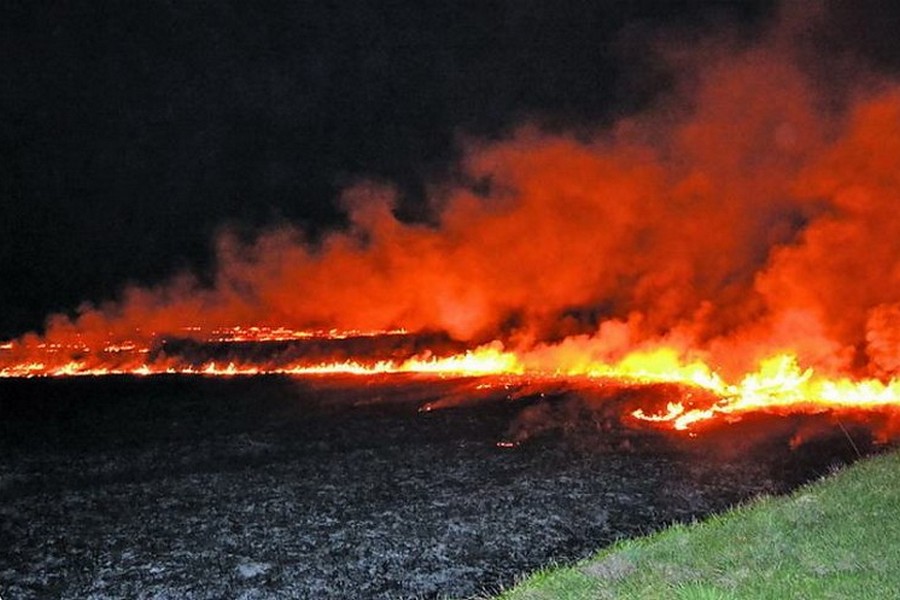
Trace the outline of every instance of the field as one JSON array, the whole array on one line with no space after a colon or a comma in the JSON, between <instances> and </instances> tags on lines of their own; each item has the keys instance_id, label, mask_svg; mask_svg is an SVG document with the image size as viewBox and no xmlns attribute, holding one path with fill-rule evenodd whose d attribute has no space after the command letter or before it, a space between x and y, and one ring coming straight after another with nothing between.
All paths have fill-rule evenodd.
<instances>
[{"instance_id":1,"label":"field","mask_svg":"<svg viewBox=\"0 0 900 600\"><path fill-rule=\"evenodd\" d=\"M544 570L501 596L503 600L638 598L844 598L877 599L895 597L900 583L900 569L895 558L900 552L900 530L894 517L900 509L900 454L894 453L855 465L822 481L803 487L787 498L767 498L689 526L678 525L650 537L625 541L574 567Z\"/></svg>"},{"instance_id":2,"label":"field","mask_svg":"<svg viewBox=\"0 0 900 600\"><path fill-rule=\"evenodd\" d=\"M479 389L480 381L392 375L363 379L348 377L131 377L0 380L0 588L2 598L272 598L443 598L495 593L524 574L555 562L572 563L617 540L652 532L674 522L690 522L764 494L782 494L880 448L856 425L837 430L827 419L758 417L697 438L623 427L609 416L622 407L565 392L473 401L467 390ZM630 392L624 389L614 395L626 401Z\"/></svg>"}]
</instances>

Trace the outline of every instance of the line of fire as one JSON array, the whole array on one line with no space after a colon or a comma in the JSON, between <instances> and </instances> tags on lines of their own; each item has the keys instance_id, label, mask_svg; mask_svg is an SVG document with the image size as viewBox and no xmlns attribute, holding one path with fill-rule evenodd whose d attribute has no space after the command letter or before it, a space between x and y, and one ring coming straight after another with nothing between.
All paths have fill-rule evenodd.
<instances>
[{"instance_id":1,"label":"line of fire","mask_svg":"<svg viewBox=\"0 0 900 600\"><path fill-rule=\"evenodd\" d=\"M186 274L154 287L128 287L117 300L49 318L45 330L0 343L0 376L17 378L122 375L293 376L411 377L467 378L473 394L514 398L529 391L603 389L643 386L667 389L621 416L626 424L695 434L762 412L780 415L822 413L869 422L887 440L900 431L900 85L830 87L798 66L776 41L707 57L689 74L677 96L589 135L552 131L526 124L501 139L466 145L457 179L434 185L430 219L412 222L397 217L398 192L387 185L363 182L344 191L347 226L313 239L291 225L264 231L249 241L226 232L216 241L216 270L204 284Z\"/></svg>"},{"instance_id":2,"label":"line of fire","mask_svg":"<svg viewBox=\"0 0 900 600\"><path fill-rule=\"evenodd\" d=\"M282 327L232 327L204 332L196 328L185 329L183 337L150 336L152 345L128 340L109 341L97 350L78 341L69 345L33 340L6 342L2 347L2 377L92 377L116 375L151 376L168 374L229 377L263 375L308 376L352 376L360 379L399 375L423 378L433 377L466 379L466 393L472 398L499 397L510 400L529 395L584 389L617 391L638 386L656 390L647 406L632 407L624 417L627 423L695 434L720 424L733 423L754 412L778 415L831 413L835 417L871 423L884 443L900 433L900 379L821 377L811 368L802 368L792 354L778 354L763 361L757 370L736 381L727 381L703 361L685 362L675 348L663 346L630 352L616 363L581 361L550 363L546 354L508 351L499 340L467 350L446 336L413 334L402 331L297 331ZM425 410L454 405L452 398L445 403L431 402Z\"/></svg>"}]
</instances>

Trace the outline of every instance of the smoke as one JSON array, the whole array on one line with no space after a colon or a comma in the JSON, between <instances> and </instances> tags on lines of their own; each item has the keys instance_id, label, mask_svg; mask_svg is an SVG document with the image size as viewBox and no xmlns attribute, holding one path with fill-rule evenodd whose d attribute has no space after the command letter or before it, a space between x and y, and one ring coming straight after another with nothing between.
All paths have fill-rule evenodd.
<instances>
[{"instance_id":1,"label":"smoke","mask_svg":"<svg viewBox=\"0 0 900 600\"><path fill-rule=\"evenodd\" d=\"M776 351L795 351L803 364L827 371L888 376L900 373L900 222L896 211L900 182L900 85L861 75L849 78L838 60L832 72L826 57L813 60L803 32L815 25L815 15L784 14L768 33L752 43L718 33L686 50L674 37L653 45L677 83L649 108L596 131L548 132L535 123L525 124L500 141L466 141L457 180L434 183L430 223L404 223L393 214L399 198L391 187L365 182L345 191L343 201L350 225L313 243L291 226L269 231L248 242L226 233L217 242L218 267L212 286L203 286L187 275L155 288L129 288L120 300L99 307L83 306L74 319L54 315L48 322L44 338L51 341L79 334L89 347L92 339L133 338L135 330L149 334L182 334L185 326L278 325L300 328L439 331L472 344L497 339L528 354L534 364L616 359L637 348L666 342L687 357L703 358L726 372L739 372Z\"/></svg>"}]
</instances>

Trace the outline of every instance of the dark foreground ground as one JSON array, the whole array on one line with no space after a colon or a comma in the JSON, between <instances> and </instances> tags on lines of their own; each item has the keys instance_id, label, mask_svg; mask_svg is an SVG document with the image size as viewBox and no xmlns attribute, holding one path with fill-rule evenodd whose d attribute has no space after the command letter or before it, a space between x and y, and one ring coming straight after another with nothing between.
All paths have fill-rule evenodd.
<instances>
[{"instance_id":1,"label":"dark foreground ground","mask_svg":"<svg viewBox=\"0 0 900 600\"><path fill-rule=\"evenodd\" d=\"M28 598L419 598L464 597L512 583L518 575L551 562L575 560L618 538L644 533L669 523L694 519L763 493L781 493L858 457L877 448L860 428L836 429L821 418L758 418L694 438L623 428L616 418L630 394L627 390L591 400L570 391L483 397L481 402L448 402L453 408L422 411L475 390L474 383L393 376L379 379L257 377L228 379L176 377L0 381L0 598Z\"/></svg>"}]
</instances>

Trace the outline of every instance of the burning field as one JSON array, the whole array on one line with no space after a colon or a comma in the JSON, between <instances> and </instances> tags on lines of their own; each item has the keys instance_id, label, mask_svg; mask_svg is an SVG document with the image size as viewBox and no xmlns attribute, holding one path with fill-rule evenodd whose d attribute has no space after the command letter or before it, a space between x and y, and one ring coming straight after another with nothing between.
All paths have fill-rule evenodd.
<instances>
[{"instance_id":1,"label":"burning field","mask_svg":"<svg viewBox=\"0 0 900 600\"><path fill-rule=\"evenodd\" d=\"M370 379L389 374L429 375L453 378L475 378L473 384L422 407L428 411L499 398L513 399L538 394L569 392L613 399L621 389L643 390L643 402L620 416L620 422L641 428L649 427L689 432L725 425L759 413L780 415L823 414L870 422L880 442L892 440L898 425L900 382L890 379L819 376L813 367L800 368L796 354L785 351L761 361L758 370L731 384L699 358L688 363L674 346L652 344L647 350L628 351L614 363L589 358L597 353L598 338L579 336L523 353L507 351L499 340L470 349L445 334L409 334L402 330L379 332L297 331L264 327L217 329L203 338L199 327L186 328L181 337L154 337L153 346L143 346L131 340L105 341L99 351L94 350L75 332L76 346L37 339L7 343L9 355L27 348L29 359L6 366L1 373L8 378L133 375L257 376L261 375L318 376L324 375L355 376L364 388ZM608 331L614 326L607 322L602 326Z\"/></svg>"},{"instance_id":2,"label":"burning field","mask_svg":"<svg viewBox=\"0 0 900 600\"><path fill-rule=\"evenodd\" d=\"M900 182L900 86L869 74L826 72L794 49L797 27L786 21L759 43L711 41L695 52L659 49L679 79L672 93L646 110L589 133L549 132L525 125L498 142L469 142L456 177L433 185L430 219L407 223L394 216L395 192L388 186L362 182L344 193L348 227L313 239L287 226L248 240L226 233L218 241L218 266L210 284L186 274L152 288L131 287L117 300L49 318L43 334L28 334L0 345L0 376L13 377L170 373L219 375L353 373L363 378L385 372L486 375L527 380L664 382L684 386L685 394L663 407L638 407L632 418L685 431L695 423L733 420L758 410L783 414L845 411L870 414L893 436L892 416L900 398L900 220L895 209Z\"/></svg>"},{"instance_id":3,"label":"burning field","mask_svg":"<svg viewBox=\"0 0 900 600\"><path fill-rule=\"evenodd\" d=\"M552 559L571 559L617 537L717 510L758 493L782 491L845 460L891 445L900 437L900 83L841 61L826 65L802 43L805 24L785 11L780 21L756 41L721 34L708 39L656 41L654 53L672 77L671 89L644 108L586 132L524 124L493 140L462 139L463 155L453 175L430 183L428 215L413 221L397 217L398 191L383 182L359 182L342 194L347 226L317 236L288 224L249 237L226 231L216 239L216 267L208 278L186 273L152 287L129 286L115 299L49 317L43 330L0 343L7 445L23 462L3 461L6 528L20 557L0 577L16 590L130 594L159 580L167 594L193 593L228 572L236 583L215 593L284 585L338 596L367 582L369 597L473 593ZM98 401L117 423L149 423L132 448L125 436L83 419L81 403ZM70 427L98 428L98 447L79 447L68 464ZM91 546L89 528L70 530L66 515L97 522L105 547ZM328 493L365 496L366 502L309 505ZM221 397L252 422L244 429L212 399ZM19 569L42 556L45 578L23 578ZM334 570L350 551L360 553L351 575ZM133 498L159 493L159 499L127 515ZM167 514L192 531L188 537L162 523ZM405 588L399 573L431 573ZM248 518L218 512L223 503L247 512ZM29 401L54 415L41 424ZM21 498L49 513L31 527L35 513Z\"/></svg>"}]
</instances>

